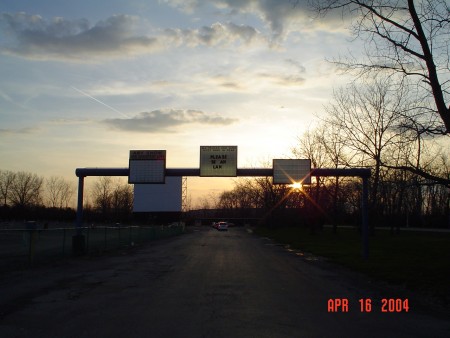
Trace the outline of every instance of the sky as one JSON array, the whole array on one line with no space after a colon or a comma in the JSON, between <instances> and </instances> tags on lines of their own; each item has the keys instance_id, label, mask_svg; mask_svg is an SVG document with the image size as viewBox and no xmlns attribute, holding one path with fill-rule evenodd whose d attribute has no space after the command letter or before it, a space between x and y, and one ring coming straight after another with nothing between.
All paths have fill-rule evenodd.
<instances>
[{"instance_id":1,"label":"sky","mask_svg":"<svg viewBox=\"0 0 450 338\"><path fill-rule=\"evenodd\" d=\"M162 149L167 151L167 168L199 168L200 145L238 145L238 167L259 167L275 158L289 158L299 136L315 122L332 96L332 90L348 81L326 60L350 52L357 53L357 44L351 41L347 27L339 15L316 18L304 1L280 0L100 0L92 1L42 0L1 0L0 8L0 170L27 171L46 177L61 176L76 183L75 169L86 167L127 167L130 149ZM212 191L217 193L230 185L231 179L188 178L188 192L194 200Z\"/></svg>"}]
</instances>

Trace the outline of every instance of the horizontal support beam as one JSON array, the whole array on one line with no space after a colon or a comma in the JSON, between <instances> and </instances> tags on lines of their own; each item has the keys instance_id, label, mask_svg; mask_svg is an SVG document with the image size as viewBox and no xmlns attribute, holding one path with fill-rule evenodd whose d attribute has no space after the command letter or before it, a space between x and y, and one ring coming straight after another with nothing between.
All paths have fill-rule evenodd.
<instances>
[{"instance_id":1,"label":"horizontal support beam","mask_svg":"<svg viewBox=\"0 0 450 338\"><path fill-rule=\"evenodd\" d=\"M321 168L311 169L311 176L320 177L338 176L341 177L359 177L366 178L370 177L371 170L366 168L351 168L347 169L343 168L333 169ZM75 172L77 177L96 176L129 176L129 168L77 168ZM273 176L273 168L237 168L237 176L244 177L269 177ZM191 176L200 176L200 169L196 168L166 168L165 175L168 176L182 177Z\"/></svg>"},{"instance_id":2,"label":"horizontal support beam","mask_svg":"<svg viewBox=\"0 0 450 338\"><path fill-rule=\"evenodd\" d=\"M129 174L129 168L78 168L74 171L77 177L98 176L128 176Z\"/></svg>"},{"instance_id":3,"label":"horizontal support beam","mask_svg":"<svg viewBox=\"0 0 450 338\"><path fill-rule=\"evenodd\" d=\"M318 177L356 177L369 178L371 174L371 169L365 168L339 168L335 169L321 168L311 169L311 176Z\"/></svg>"}]
</instances>

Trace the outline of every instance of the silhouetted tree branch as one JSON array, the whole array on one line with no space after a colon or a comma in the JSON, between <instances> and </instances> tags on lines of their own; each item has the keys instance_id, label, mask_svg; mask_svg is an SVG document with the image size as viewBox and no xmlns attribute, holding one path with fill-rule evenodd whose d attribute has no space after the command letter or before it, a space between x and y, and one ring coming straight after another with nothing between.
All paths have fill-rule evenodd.
<instances>
[{"instance_id":1,"label":"silhouetted tree branch","mask_svg":"<svg viewBox=\"0 0 450 338\"><path fill-rule=\"evenodd\" d=\"M361 38L368 43L367 55L368 59L363 62L350 58L333 61L345 70L359 70L361 75L374 71L387 71L398 74L402 77L412 77L417 78L416 84L418 89L426 91L431 97L435 107L433 114L439 115L442 126L424 126L423 131L428 132L446 134L450 134L450 107L445 103L448 98L448 77L450 76L449 61L450 9L448 2L444 0L426 0L418 2L418 7L413 0L402 0L396 1L374 0L369 1L357 0L317 0L309 2L319 16L325 16L331 11L341 10L345 18L352 20L353 33L356 37Z\"/></svg>"}]
</instances>

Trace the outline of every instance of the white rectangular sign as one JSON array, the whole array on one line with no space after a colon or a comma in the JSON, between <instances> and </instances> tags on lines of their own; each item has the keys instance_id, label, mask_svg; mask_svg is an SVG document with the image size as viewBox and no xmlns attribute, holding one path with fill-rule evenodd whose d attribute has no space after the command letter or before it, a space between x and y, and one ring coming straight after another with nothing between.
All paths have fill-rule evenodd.
<instances>
[{"instance_id":1,"label":"white rectangular sign","mask_svg":"<svg viewBox=\"0 0 450 338\"><path fill-rule=\"evenodd\" d=\"M160 183L165 183L166 154L166 150L130 150L129 167L129 177L128 182L131 184Z\"/></svg>"},{"instance_id":2,"label":"white rectangular sign","mask_svg":"<svg viewBox=\"0 0 450 338\"><path fill-rule=\"evenodd\" d=\"M292 184L296 182L304 184L311 184L311 159L273 159L273 184Z\"/></svg>"},{"instance_id":3,"label":"white rectangular sign","mask_svg":"<svg viewBox=\"0 0 450 338\"><path fill-rule=\"evenodd\" d=\"M237 177L237 146L200 146L200 176L207 177Z\"/></svg>"}]
</instances>

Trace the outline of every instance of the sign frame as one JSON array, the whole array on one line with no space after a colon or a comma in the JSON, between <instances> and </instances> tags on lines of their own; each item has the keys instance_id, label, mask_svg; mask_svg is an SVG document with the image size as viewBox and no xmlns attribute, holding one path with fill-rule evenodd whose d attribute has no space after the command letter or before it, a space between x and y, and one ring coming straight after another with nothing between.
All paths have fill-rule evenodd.
<instances>
[{"instance_id":1,"label":"sign frame","mask_svg":"<svg viewBox=\"0 0 450 338\"><path fill-rule=\"evenodd\" d=\"M129 167L128 184L165 184L166 158L166 150L130 150L129 161Z\"/></svg>"},{"instance_id":2,"label":"sign frame","mask_svg":"<svg viewBox=\"0 0 450 338\"><path fill-rule=\"evenodd\" d=\"M304 185L311 185L311 159L273 159L273 184L293 184L295 181Z\"/></svg>"},{"instance_id":3,"label":"sign frame","mask_svg":"<svg viewBox=\"0 0 450 338\"><path fill-rule=\"evenodd\" d=\"M200 146L200 177L237 177L237 158L238 146L222 146Z\"/></svg>"}]
</instances>

